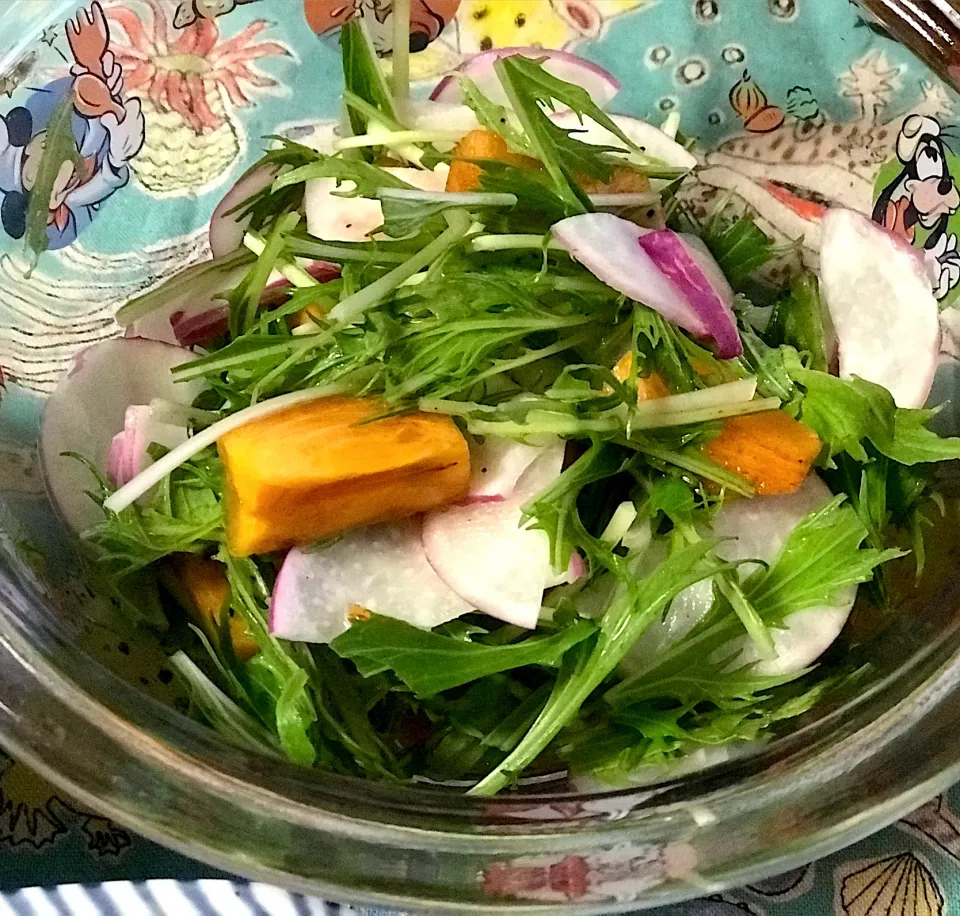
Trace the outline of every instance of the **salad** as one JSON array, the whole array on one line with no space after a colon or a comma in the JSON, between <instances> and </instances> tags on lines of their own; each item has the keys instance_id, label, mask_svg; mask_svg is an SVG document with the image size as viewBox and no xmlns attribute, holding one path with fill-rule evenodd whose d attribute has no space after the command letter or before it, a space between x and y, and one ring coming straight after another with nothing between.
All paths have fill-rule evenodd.
<instances>
[{"instance_id":1,"label":"salad","mask_svg":"<svg viewBox=\"0 0 960 916\"><path fill-rule=\"evenodd\" d=\"M145 626L167 630L174 666L199 718L242 747L343 774L399 783L434 782L485 797L526 782L566 776L623 785L689 768L751 748L864 672L840 636L856 601L891 614L890 563L906 556L923 573L925 532L944 505L932 485L934 463L960 457L960 440L939 437L926 406L938 354L938 311L922 256L859 213L838 209L825 214L818 272L804 269L795 248L777 248L751 219L722 200L704 221L685 211L676 193L698 162L673 115L662 128L607 112L620 85L608 72L566 53L522 48L484 52L440 84L429 102L411 100L398 59L388 84L359 21L343 27L344 117L322 150L278 138L217 210L210 230L214 260L191 266L119 311L127 336L84 351L45 408L41 445L50 491L64 519L82 535L97 583Z\"/></svg>"}]
</instances>

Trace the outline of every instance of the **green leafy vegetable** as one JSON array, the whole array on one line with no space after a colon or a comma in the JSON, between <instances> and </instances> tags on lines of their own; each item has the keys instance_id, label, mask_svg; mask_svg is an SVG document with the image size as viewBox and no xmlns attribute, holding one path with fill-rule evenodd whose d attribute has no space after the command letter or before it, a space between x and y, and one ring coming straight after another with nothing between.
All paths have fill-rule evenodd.
<instances>
[{"instance_id":1,"label":"green leafy vegetable","mask_svg":"<svg viewBox=\"0 0 960 916\"><path fill-rule=\"evenodd\" d=\"M461 74L458 78L463 103L472 109L482 127L498 134L505 140L511 152L522 155L531 155L531 150L524 134L515 125L506 108L497 104L484 95L474 82Z\"/></svg>"},{"instance_id":2,"label":"green leafy vegetable","mask_svg":"<svg viewBox=\"0 0 960 916\"><path fill-rule=\"evenodd\" d=\"M509 756L471 790L470 794L483 796L495 794L515 779L578 713L582 705L612 672L653 619L663 611L673 597L690 585L719 571L723 565L709 558L711 545L704 542L675 551L643 582L621 585L610 606L601 619L597 639L583 642L566 656L550 697L531 728Z\"/></svg>"},{"instance_id":3,"label":"green leafy vegetable","mask_svg":"<svg viewBox=\"0 0 960 916\"><path fill-rule=\"evenodd\" d=\"M546 72L538 61L515 55L497 60L494 67L523 130L530 153L542 162L566 208L566 216L587 212L591 209L589 199L578 184L577 175L584 175L607 182L612 174L612 166L601 156L604 151L618 151L618 148L587 144L575 138L575 132L566 130L554 124L540 106L554 108L557 102L563 104L582 117L588 117L605 127L621 139L629 149L640 152L605 112L598 108L584 88L560 80Z\"/></svg>"},{"instance_id":4,"label":"green leafy vegetable","mask_svg":"<svg viewBox=\"0 0 960 916\"><path fill-rule=\"evenodd\" d=\"M76 174L82 169L82 162L74 139L72 119L75 111L72 91L68 91L54 108L42 137L42 153L33 186L30 190L26 219L25 239L31 270L35 267L41 255L47 250L49 243L47 232L50 219L53 193L63 168L68 164Z\"/></svg>"},{"instance_id":5,"label":"green leafy vegetable","mask_svg":"<svg viewBox=\"0 0 960 916\"><path fill-rule=\"evenodd\" d=\"M393 105L392 97L369 36L364 28L361 17L355 17L341 28L340 39L342 63L346 90L370 105L388 126L399 127ZM348 106L348 115L353 134L358 135L367 132L370 120L359 113L355 107Z\"/></svg>"},{"instance_id":6,"label":"green leafy vegetable","mask_svg":"<svg viewBox=\"0 0 960 916\"><path fill-rule=\"evenodd\" d=\"M764 627L781 627L790 615L814 607L828 606L836 602L844 589L870 580L878 566L902 555L903 551L862 546L868 535L868 530L852 507L843 505L845 497L839 496L806 517L790 534L774 563L751 574L743 583L743 594ZM731 608L727 613L711 614L684 639L665 652L651 671L625 680L608 691L605 699L617 709L661 694L665 680L674 684L669 695L675 695L679 682L692 683L691 678L700 678L704 687L703 699L716 698L730 673L740 671L735 663L740 651L736 644L745 630L740 618Z\"/></svg>"},{"instance_id":7,"label":"green leafy vegetable","mask_svg":"<svg viewBox=\"0 0 960 916\"><path fill-rule=\"evenodd\" d=\"M894 549L882 550L861 546L869 532L852 507L841 505L845 497L840 495L802 521L790 534L776 561L770 568L759 571L745 583L745 592L765 623L776 625L789 615L812 607L827 606L833 603L844 588L869 581L876 567L904 554Z\"/></svg>"},{"instance_id":8,"label":"green leafy vegetable","mask_svg":"<svg viewBox=\"0 0 960 916\"><path fill-rule=\"evenodd\" d=\"M788 295L780 300L775 307L774 332L782 342L809 356L809 368L826 373L828 366L824 326L824 307L821 301L818 278L810 272L804 272L791 279Z\"/></svg>"},{"instance_id":9,"label":"green leafy vegetable","mask_svg":"<svg viewBox=\"0 0 960 916\"><path fill-rule=\"evenodd\" d=\"M732 218L725 215L723 207L718 207L700 228L698 233L713 255L721 269L735 290L745 291L744 283L761 268L771 261L775 255L773 243L757 226L752 216L748 215Z\"/></svg>"},{"instance_id":10,"label":"green leafy vegetable","mask_svg":"<svg viewBox=\"0 0 960 916\"><path fill-rule=\"evenodd\" d=\"M100 565L118 580L140 571L173 553L204 553L216 548L224 537L222 504L222 468L214 450L208 449L179 467L152 492L146 505L133 505L119 513L107 515L103 520L83 535L97 549ZM113 490L101 479L101 499L109 495Z\"/></svg>"},{"instance_id":11,"label":"green leafy vegetable","mask_svg":"<svg viewBox=\"0 0 960 916\"><path fill-rule=\"evenodd\" d=\"M558 666L567 650L593 635L595 627L586 620L560 630L552 636L534 637L516 643L494 646L456 639L421 630L401 621L373 614L370 619L355 624L331 643L331 647L339 656L352 660L366 675L391 669L417 696L428 697L492 674L528 665Z\"/></svg>"}]
</instances>

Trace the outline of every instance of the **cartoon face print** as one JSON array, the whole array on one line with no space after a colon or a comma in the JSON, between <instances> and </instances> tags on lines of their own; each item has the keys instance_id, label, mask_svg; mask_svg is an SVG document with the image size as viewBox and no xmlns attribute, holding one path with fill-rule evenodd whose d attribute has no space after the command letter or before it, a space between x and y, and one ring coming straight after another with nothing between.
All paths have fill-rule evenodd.
<instances>
[{"instance_id":1,"label":"cartoon face print","mask_svg":"<svg viewBox=\"0 0 960 916\"><path fill-rule=\"evenodd\" d=\"M931 137L922 141L919 145L913 161L916 178L908 178L904 183L904 188L910 197L917 212L920 224L928 228L933 228L941 217L955 212L960 206L960 196L949 172L942 145L937 139Z\"/></svg>"},{"instance_id":2,"label":"cartoon face print","mask_svg":"<svg viewBox=\"0 0 960 916\"><path fill-rule=\"evenodd\" d=\"M389 53L392 49L392 23L393 7L392 0L304 0L304 11L310 28L319 36L345 24L356 15L360 15L368 25L378 53ZM411 6L409 47L411 52L422 51L437 38L449 22L454 18L460 5L460 0L413 0Z\"/></svg>"},{"instance_id":3,"label":"cartoon face print","mask_svg":"<svg viewBox=\"0 0 960 916\"><path fill-rule=\"evenodd\" d=\"M212 20L228 14L239 6L259 2L259 0L181 0L174 13L173 26L177 29L184 29L203 18Z\"/></svg>"},{"instance_id":4,"label":"cartoon face print","mask_svg":"<svg viewBox=\"0 0 960 916\"><path fill-rule=\"evenodd\" d=\"M139 99L123 99L123 70L109 49L109 30L101 5L95 1L89 10L80 10L75 19L66 22L65 33L73 59L70 75L36 90L22 103L0 117L0 224L7 235L17 240L25 236L31 195L41 192L38 186L41 163L50 143L51 118L65 103L71 106L69 126L75 154L62 163L50 189L47 219L47 246L56 250L70 244L92 219L102 203L129 181L129 162L143 146L145 130Z\"/></svg>"},{"instance_id":5,"label":"cartoon face print","mask_svg":"<svg viewBox=\"0 0 960 916\"><path fill-rule=\"evenodd\" d=\"M930 116L910 115L904 121L897 137L896 150L901 169L894 179L881 190L874 207L873 219L895 234L914 244L919 228L929 233L923 246L937 297L943 300L960 282L960 254L957 250L957 235L949 230L950 219L960 208L960 194L949 170L948 151L940 123Z\"/></svg>"}]
</instances>

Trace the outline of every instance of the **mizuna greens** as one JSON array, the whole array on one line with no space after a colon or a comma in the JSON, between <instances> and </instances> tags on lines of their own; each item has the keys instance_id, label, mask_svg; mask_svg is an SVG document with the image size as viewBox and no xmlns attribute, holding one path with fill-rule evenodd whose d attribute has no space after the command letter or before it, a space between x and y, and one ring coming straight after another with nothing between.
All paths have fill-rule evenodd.
<instances>
[{"instance_id":1,"label":"mizuna greens","mask_svg":"<svg viewBox=\"0 0 960 916\"><path fill-rule=\"evenodd\" d=\"M174 379L203 386L192 405L153 400L127 420L117 448L135 448L142 474L99 478L103 517L83 534L113 591L192 625L173 661L199 716L236 744L340 773L395 782L433 780L489 796L531 776L566 772L622 784L711 746L735 748L768 736L859 673L842 651L790 656L785 647L794 620L828 619L826 643L836 638L857 593L881 606L889 596L882 570L910 542L920 572L924 529L940 504L930 484L932 463L960 457L960 440L941 438L927 427L935 412L897 403L882 383L838 376L819 279L789 251L777 250L753 221L721 206L699 223L673 198L690 154L647 124L609 116L584 89L547 71L535 55L503 57L491 64L506 104L491 99L464 76L459 91L493 157L471 157L471 139L422 125L422 106L392 96L361 26L352 21L342 32L346 117L338 150L324 153L278 138L260 164L274 179L233 214L247 220L244 250L189 270L195 288L223 291L216 331L187 359L172 360ZM344 579L376 592L378 554L364 553L355 528L324 523L322 538L288 541L279 551L237 555L227 506L245 484L236 467L244 423L276 435L277 468L299 450L294 417L321 417L360 398L377 406L362 422L329 426L330 450L417 423L443 425L463 446L463 475L495 474L498 483L471 501L465 475L455 497L426 507L423 542L396 529L394 570L435 567L431 623L413 625L424 580L398 584L410 606L388 615L353 599L339 611L335 639L322 643L282 639L285 601L311 607L309 590L334 587L293 574L283 557L294 546L301 571L336 542ZM533 630L480 611L501 573L526 588L533 560L490 543L519 533L541 559ZM639 239L631 265L594 267L580 246L600 212ZM131 325L185 294L176 278L120 312ZM347 206L376 229L320 233L314 216ZM747 518L770 531L767 556L732 547ZM414 465L399 445L396 465L376 499L393 498ZM685 332L644 289L654 284L704 334ZM182 554L205 558L203 581L175 574ZM791 267L792 280L775 287L762 271L773 260ZM451 163L466 186L428 189ZM153 421L180 429L165 447L150 438ZM716 314L736 329L716 356ZM452 555L466 568L499 557L479 578L442 560ZM249 475L262 495L274 468L254 468ZM721 440L744 456L741 465L719 459ZM274 510L266 502L247 511L268 527ZM656 159L644 136L675 158ZM667 270L670 257L683 261L682 277ZM782 470L789 463L799 485L787 485ZM791 443L814 443L806 458ZM83 455L96 470L105 456ZM253 651L238 653L238 632ZM544 484L523 490L535 472Z\"/></svg>"}]
</instances>

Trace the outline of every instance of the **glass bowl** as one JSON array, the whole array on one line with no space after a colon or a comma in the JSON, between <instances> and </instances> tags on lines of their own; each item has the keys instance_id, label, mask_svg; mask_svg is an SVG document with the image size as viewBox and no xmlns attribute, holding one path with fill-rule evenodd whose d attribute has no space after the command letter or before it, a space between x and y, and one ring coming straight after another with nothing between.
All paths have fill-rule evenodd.
<instances>
[{"instance_id":1,"label":"glass bowl","mask_svg":"<svg viewBox=\"0 0 960 916\"><path fill-rule=\"evenodd\" d=\"M427 788L398 790L309 771L235 749L186 717L160 641L148 639L84 582L73 546L46 500L35 455L42 400L82 348L119 332L112 315L123 301L210 252L206 225L215 206L275 133L306 141L336 117L339 92L337 49L325 0L127 0L104 4L112 59L100 57L106 81L122 70L124 85L109 87L130 117L110 121L110 104L83 95L73 126L83 173L66 182L47 220L48 249L31 272L22 241L29 195L23 180L31 143L50 118L50 96L78 78L76 63L103 52L68 38L65 23L83 5L69 0L13 0L0 8L0 361L7 379L0 416L0 739L13 754L87 804L161 843L228 870L342 900L457 912L601 913L651 906L762 879L837 849L892 821L960 777L960 591L952 512L931 544L930 576L905 599L899 615L853 634L874 670L870 680L807 717L793 732L741 759L627 791L546 794L549 786L482 802ZM614 71L625 84L614 108L655 121L679 111L683 130L701 143L705 166L685 194L688 205L702 211L722 194L754 209L765 228L784 241L798 240L812 263L822 204L837 202L892 220L918 126L943 137L950 167L960 167L949 147L960 18L946 0L653 0L464 0L451 20L452 2L415 0L418 45L411 71L423 93L468 52L518 43L570 47ZM937 203L917 201L913 241L936 260L945 334L935 400L954 395L957 378L954 309L960 266L952 254L960 224L951 178ZM957 428L956 412L946 409L939 422ZM359 3L374 22L380 2Z\"/></svg>"}]
</instances>

